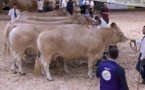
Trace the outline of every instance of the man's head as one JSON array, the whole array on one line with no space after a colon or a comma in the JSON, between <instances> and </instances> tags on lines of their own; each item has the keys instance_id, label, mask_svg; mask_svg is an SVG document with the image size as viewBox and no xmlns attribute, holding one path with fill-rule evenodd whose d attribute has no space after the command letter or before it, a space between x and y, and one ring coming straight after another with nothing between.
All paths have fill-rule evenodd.
<instances>
[{"instance_id":1,"label":"man's head","mask_svg":"<svg viewBox=\"0 0 145 90\"><path fill-rule=\"evenodd\" d=\"M16 9L17 9L17 4L13 4L13 8Z\"/></svg>"},{"instance_id":2,"label":"man's head","mask_svg":"<svg viewBox=\"0 0 145 90\"><path fill-rule=\"evenodd\" d=\"M104 3L103 6L105 8L107 8L107 3Z\"/></svg>"},{"instance_id":3,"label":"man's head","mask_svg":"<svg viewBox=\"0 0 145 90\"><path fill-rule=\"evenodd\" d=\"M96 19L95 25L97 26L101 24L101 20L99 19L100 18Z\"/></svg>"},{"instance_id":4,"label":"man's head","mask_svg":"<svg viewBox=\"0 0 145 90\"><path fill-rule=\"evenodd\" d=\"M117 48L112 48L110 49L109 50L109 57L112 59L117 59L119 53Z\"/></svg>"},{"instance_id":5,"label":"man's head","mask_svg":"<svg viewBox=\"0 0 145 90\"><path fill-rule=\"evenodd\" d=\"M99 17L97 16L95 16L95 20L99 19Z\"/></svg>"},{"instance_id":6,"label":"man's head","mask_svg":"<svg viewBox=\"0 0 145 90\"><path fill-rule=\"evenodd\" d=\"M145 36L145 26L143 26L143 33Z\"/></svg>"},{"instance_id":7,"label":"man's head","mask_svg":"<svg viewBox=\"0 0 145 90\"><path fill-rule=\"evenodd\" d=\"M86 9L85 12L87 15L89 13L89 9Z\"/></svg>"}]
</instances>

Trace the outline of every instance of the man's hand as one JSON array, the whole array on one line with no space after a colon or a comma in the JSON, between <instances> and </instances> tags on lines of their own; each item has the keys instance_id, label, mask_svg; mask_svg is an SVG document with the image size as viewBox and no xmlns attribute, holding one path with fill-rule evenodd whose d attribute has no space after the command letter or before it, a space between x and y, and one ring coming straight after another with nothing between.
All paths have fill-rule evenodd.
<instances>
[{"instance_id":1,"label":"man's hand","mask_svg":"<svg viewBox=\"0 0 145 90\"><path fill-rule=\"evenodd\" d=\"M145 59L145 58L141 57L141 59L139 60L144 61Z\"/></svg>"}]
</instances>

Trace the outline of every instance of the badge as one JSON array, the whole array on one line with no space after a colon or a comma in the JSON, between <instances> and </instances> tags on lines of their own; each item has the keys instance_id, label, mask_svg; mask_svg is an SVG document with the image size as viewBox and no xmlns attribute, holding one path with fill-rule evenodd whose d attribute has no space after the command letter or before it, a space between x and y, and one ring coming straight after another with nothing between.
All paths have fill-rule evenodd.
<instances>
[{"instance_id":1,"label":"badge","mask_svg":"<svg viewBox=\"0 0 145 90\"><path fill-rule=\"evenodd\" d=\"M102 73L102 76L104 80L109 81L111 78L111 74L108 70L104 70Z\"/></svg>"}]
</instances>

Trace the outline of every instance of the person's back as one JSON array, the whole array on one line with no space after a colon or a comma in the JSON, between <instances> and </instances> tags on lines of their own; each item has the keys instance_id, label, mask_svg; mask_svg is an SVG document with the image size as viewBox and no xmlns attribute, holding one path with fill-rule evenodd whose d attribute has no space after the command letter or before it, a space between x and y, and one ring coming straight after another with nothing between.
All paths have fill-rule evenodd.
<instances>
[{"instance_id":1,"label":"person's back","mask_svg":"<svg viewBox=\"0 0 145 90\"><path fill-rule=\"evenodd\" d=\"M129 90L127 84L125 74L124 68L123 68L118 64L117 63L115 60L118 56L118 50L115 48L113 48L109 50L109 56L110 56L109 60L107 60L100 62L98 66L97 67L97 71L96 73L97 77L100 77L100 90Z\"/></svg>"}]
</instances>

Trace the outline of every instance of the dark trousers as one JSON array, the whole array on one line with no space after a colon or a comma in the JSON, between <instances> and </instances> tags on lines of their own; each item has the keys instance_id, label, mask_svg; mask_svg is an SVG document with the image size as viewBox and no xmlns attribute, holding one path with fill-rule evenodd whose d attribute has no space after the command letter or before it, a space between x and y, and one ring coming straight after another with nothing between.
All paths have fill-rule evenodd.
<instances>
[{"instance_id":1,"label":"dark trousers","mask_svg":"<svg viewBox=\"0 0 145 90\"><path fill-rule=\"evenodd\" d=\"M90 14L92 18L93 16L93 12L91 7L90 9Z\"/></svg>"},{"instance_id":2,"label":"dark trousers","mask_svg":"<svg viewBox=\"0 0 145 90\"><path fill-rule=\"evenodd\" d=\"M66 10L70 13L69 14L73 15L73 10Z\"/></svg>"},{"instance_id":3,"label":"dark trousers","mask_svg":"<svg viewBox=\"0 0 145 90\"><path fill-rule=\"evenodd\" d=\"M138 61L136 65L136 69L141 75L143 80L145 80L145 61L143 59L142 64L140 58L141 58L141 54L140 52L138 59Z\"/></svg>"}]
</instances>

